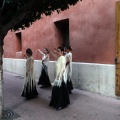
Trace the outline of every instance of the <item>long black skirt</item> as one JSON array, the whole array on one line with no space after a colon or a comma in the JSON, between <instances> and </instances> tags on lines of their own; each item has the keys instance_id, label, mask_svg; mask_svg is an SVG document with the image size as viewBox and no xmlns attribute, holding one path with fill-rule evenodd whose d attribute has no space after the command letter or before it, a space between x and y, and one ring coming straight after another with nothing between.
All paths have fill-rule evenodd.
<instances>
[{"instance_id":1,"label":"long black skirt","mask_svg":"<svg viewBox=\"0 0 120 120\"><path fill-rule=\"evenodd\" d=\"M68 79L67 81L67 85L69 93L71 94L73 89L73 85L71 79Z\"/></svg>"},{"instance_id":2,"label":"long black skirt","mask_svg":"<svg viewBox=\"0 0 120 120\"><path fill-rule=\"evenodd\" d=\"M57 108L61 108L59 107L63 108L67 107L70 103L68 90L67 85L67 84L63 82L62 81L61 86L53 86L51 100L49 106L51 106L57 109Z\"/></svg>"},{"instance_id":3,"label":"long black skirt","mask_svg":"<svg viewBox=\"0 0 120 120\"><path fill-rule=\"evenodd\" d=\"M25 83L23 91L21 95L22 97L26 97L27 99L31 99L37 97L38 93L36 88L35 81L31 80L30 80L26 83Z\"/></svg>"},{"instance_id":4,"label":"long black skirt","mask_svg":"<svg viewBox=\"0 0 120 120\"><path fill-rule=\"evenodd\" d=\"M39 78L38 85L42 85L44 87L50 87L51 85L50 80L48 74L48 70L47 66L43 64L42 67L42 69L41 74Z\"/></svg>"}]
</instances>

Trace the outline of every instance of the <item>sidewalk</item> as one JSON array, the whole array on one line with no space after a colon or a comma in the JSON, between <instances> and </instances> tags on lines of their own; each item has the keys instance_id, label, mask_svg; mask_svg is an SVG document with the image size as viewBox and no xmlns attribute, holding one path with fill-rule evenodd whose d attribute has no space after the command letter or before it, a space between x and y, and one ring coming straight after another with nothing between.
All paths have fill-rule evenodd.
<instances>
[{"instance_id":1,"label":"sidewalk","mask_svg":"<svg viewBox=\"0 0 120 120\"><path fill-rule=\"evenodd\" d=\"M51 92L51 88L41 89L37 84L37 89L39 94L38 98L33 99L31 100L27 100L20 96L23 88L24 80L24 78L18 75L7 72L4 71L4 106L7 111L6 114L6 119L4 120L120 120L120 100L114 99L112 98L99 95L88 92L83 91L75 89L74 89L72 94L70 95L70 99L71 105L66 108L60 111L56 111L56 110L48 106L50 101Z\"/></svg>"}]
</instances>

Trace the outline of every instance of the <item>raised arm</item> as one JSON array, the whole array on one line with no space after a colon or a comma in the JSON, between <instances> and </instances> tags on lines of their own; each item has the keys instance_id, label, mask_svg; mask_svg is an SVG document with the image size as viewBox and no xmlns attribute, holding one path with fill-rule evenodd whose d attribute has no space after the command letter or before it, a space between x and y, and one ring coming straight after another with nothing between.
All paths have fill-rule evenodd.
<instances>
[{"instance_id":1,"label":"raised arm","mask_svg":"<svg viewBox=\"0 0 120 120\"><path fill-rule=\"evenodd\" d=\"M38 48L38 52L43 55L45 54L39 49Z\"/></svg>"},{"instance_id":2,"label":"raised arm","mask_svg":"<svg viewBox=\"0 0 120 120\"><path fill-rule=\"evenodd\" d=\"M56 54L51 51L50 52L55 59L59 58L58 57Z\"/></svg>"}]
</instances>

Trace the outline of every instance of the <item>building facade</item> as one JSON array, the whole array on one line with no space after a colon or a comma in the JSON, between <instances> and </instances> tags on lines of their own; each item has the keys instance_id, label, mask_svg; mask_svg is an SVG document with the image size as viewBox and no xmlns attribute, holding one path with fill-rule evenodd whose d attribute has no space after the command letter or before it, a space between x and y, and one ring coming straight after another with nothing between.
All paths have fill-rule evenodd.
<instances>
[{"instance_id":1,"label":"building facade","mask_svg":"<svg viewBox=\"0 0 120 120\"><path fill-rule=\"evenodd\" d=\"M26 48L30 48L33 50L35 61L36 59L35 66L35 75L37 80L40 72L41 56L37 50L38 48L42 50L46 48L53 50L55 45L57 47L62 45L64 46L68 45L72 46L73 52L72 50L73 56L73 82L75 87L81 89L104 95L113 97L117 97L115 94L115 67L114 60L116 56L116 14L115 9L117 0L83 0L82 2L78 2L75 6L70 6L70 8L58 14L55 12L50 16L44 16L43 14L42 19L37 21L30 27L23 30L18 31L14 32L9 31L7 35L4 40L4 70L5 70L19 74L24 75L25 67L25 61L24 56ZM50 76L52 82L55 75L53 74L55 70L54 65L55 65L54 60L50 54L49 72Z\"/></svg>"}]
</instances>

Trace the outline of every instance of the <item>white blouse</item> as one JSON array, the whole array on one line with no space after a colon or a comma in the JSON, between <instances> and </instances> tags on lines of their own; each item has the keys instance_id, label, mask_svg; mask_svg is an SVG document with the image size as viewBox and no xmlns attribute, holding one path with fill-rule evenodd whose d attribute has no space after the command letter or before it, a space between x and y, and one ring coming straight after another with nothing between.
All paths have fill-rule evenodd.
<instances>
[{"instance_id":1,"label":"white blouse","mask_svg":"<svg viewBox=\"0 0 120 120\"><path fill-rule=\"evenodd\" d=\"M72 53L70 52L65 55L66 59L66 64L69 60L71 62L66 66L67 72L67 73L71 78L72 72Z\"/></svg>"},{"instance_id":2,"label":"white blouse","mask_svg":"<svg viewBox=\"0 0 120 120\"><path fill-rule=\"evenodd\" d=\"M42 56L42 60L45 65L48 66L49 60L49 55L47 53L47 55L43 53Z\"/></svg>"}]
</instances>

